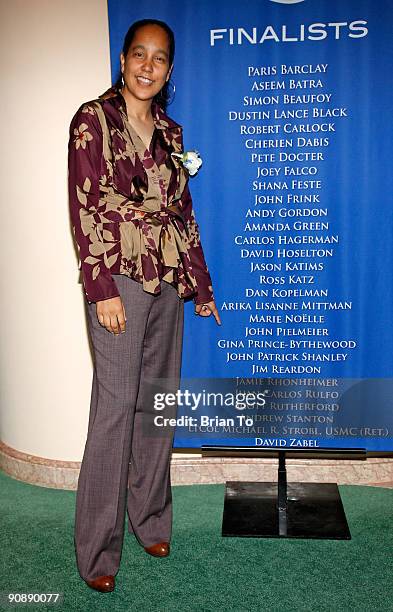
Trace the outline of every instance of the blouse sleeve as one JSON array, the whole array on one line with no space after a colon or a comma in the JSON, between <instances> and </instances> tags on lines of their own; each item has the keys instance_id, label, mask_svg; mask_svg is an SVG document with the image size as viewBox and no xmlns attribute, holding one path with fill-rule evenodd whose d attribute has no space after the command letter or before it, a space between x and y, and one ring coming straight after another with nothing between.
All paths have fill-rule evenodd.
<instances>
[{"instance_id":1,"label":"blouse sleeve","mask_svg":"<svg viewBox=\"0 0 393 612\"><path fill-rule=\"evenodd\" d=\"M110 271L111 259L106 252L114 245L103 240L100 225L100 218L98 213L99 201L99 183L103 151L102 132L98 117L93 107L88 105L82 105L72 118L69 130L68 159L68 187L70 214L73 232L77 245L79 262L86 299L90 303L115 297L120 295Z\"/></svg>"},{"instance_id":2,"label":"blouse sleeve","mask_svg":"<svg viewBox=\"0 0 393 612\"><path fill-rule=\"evenodd\" d=\"M190 236L190 241L189 252L192 268L196 279L198 291L194 299L194 304L201 304L209 302L214 299L211 277L205 259L201 243L199 227L196 221L192 201L192 199L187 181L185 188L181 197L182 215L186 223L188 235Z\"/></svg>"}]
</instances>

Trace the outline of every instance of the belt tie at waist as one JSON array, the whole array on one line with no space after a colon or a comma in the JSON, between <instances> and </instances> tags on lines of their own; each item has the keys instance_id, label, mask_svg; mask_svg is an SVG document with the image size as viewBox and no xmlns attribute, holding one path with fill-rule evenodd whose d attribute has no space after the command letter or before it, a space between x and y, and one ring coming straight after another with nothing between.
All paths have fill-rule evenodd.
<instances>
[{"instance_id":1,"label":"belt tie at waist","mask_svg":"<svg viewBox=\"0 0 393 612\"><path fill-rule=\"evenodd\" d=\"M131 276L136 276L142 282L144 290L150 293L156 294L160 293L159 263L174 270L171 279L176 283L179 297L184 297L193 293L197 290L197 283L193 272L188 250L188 231L180 210L176 204L153 211L143 207L132 206L128 200L126 204L122 197L122 211L117 210L120 203L118 194L109 194L106 195L106 214L109 205L113 213L109 215L101 214L102 228L107 223L120 222L121 272Z\"/></svg>"},{"instance_id":2,"label":"belt tie at waist","mask_svg":"<svg viewBox=\"0 0 393 612\"><path fill-rule=\"evenodd\" d=\"M153 228L157 228L158 232L158 242L154 241L153 250L157 250L158 256L161 262L166 266L173 267L177 267L179 263L179 246L181 251L186 250L181 231L178 225L179 218L184 222L179 212L166 208L168 209L145 213L139 220L143 235L149 237L150 233L157 235ZM187 235L185 223L184 226Z\"/></svg>"}]
</instances>

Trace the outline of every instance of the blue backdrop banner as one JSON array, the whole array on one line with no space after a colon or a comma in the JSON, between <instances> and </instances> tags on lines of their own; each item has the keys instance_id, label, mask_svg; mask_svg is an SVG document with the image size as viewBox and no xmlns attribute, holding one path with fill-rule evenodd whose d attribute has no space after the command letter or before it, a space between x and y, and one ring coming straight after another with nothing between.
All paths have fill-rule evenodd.
<instances>
[{"instance_id":1,"label":"blue backdrop banner","mask_svg":"<svg viewBox=\"0 0 393 612\"><path fill-rule=\"evenodd\" d=\"M198 149L204 162L197 176L190 179L190 188L222 323L219 327L212 318L195 317L192 303L186 305L182 392L201 396L198 404L180 402L175 444L178 448L218 443L269 446L361 447L371 451L393 451L393 372L392 295L393 291L392 182L393 134L392 126L393 92L390 81L393 70L392 5L388 0L250 0L245 4L239 1L175 0L138 1L108 0L112 79L118 78L120 54L125 33L133 21L149 17L165 20L175 32L176 50L173 80L176 85L175 99L166 112L184 127L185 150ZM202 391L219 393L263 394L260 402L246 407L208 403ZM163 406L156 413L163 427Z\"/></svg>"}]
</instances>

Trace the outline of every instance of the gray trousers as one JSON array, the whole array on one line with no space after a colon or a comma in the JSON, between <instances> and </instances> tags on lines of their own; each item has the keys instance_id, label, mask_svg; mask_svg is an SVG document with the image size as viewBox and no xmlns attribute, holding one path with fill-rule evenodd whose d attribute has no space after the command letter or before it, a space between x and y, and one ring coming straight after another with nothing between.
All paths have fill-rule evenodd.
<instances>
[{"instance_id":1,"label":"gray trousers","mask_svg":"<svg viewBox=\"0 0 393 612\"><path fill-rule=\"evenodd\" d=\"M75 518L75 547L78 570L83 579L90 580L102 575L115 575L119 569L124 533L125 514L127 506L129 531L133 532L142 546L149 546L164 541L170 542L172 526L172 504L170 474L170 462L173 439L173 429L157 436L157 431L146 434L144 412L152 412L152 406L142 398L151 378L166 378L179 382L182 350L184 303L174 287L162 280L160 294L155 296L144 291L141 284L124 275L116 275L115 279L124 304L127 319L126 332L115 336L99 324L96 314L96 304L86 304L89 331L93 347L94 364L88 432L78 483Z\"/></svg>"}]
</instances>

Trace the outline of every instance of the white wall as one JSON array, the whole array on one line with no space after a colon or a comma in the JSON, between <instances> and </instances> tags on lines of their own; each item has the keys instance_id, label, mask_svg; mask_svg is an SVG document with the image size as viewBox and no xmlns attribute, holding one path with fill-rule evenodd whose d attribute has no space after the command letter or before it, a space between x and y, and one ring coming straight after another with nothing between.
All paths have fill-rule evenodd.
<instances>
[{"instance_id":1,"label":"white wall","mask_svg":"<svg viewBox=\"0 0 393 612\"><path fill-rule=\"evenodd\" d=\"M109 39L106 0L1 0L1 22L0 51L2 80L1 105L1 129L0 200L1 212L0 271L1 333L0 363L1 404L0 439L16 450L52 459L77 461L81 459L86 436L91 387L92 367L79 273L68 212L67 189L67 148L69 124L72 116L81 103L97 96L110 86Z\"/></svg>"}]
</instances>

